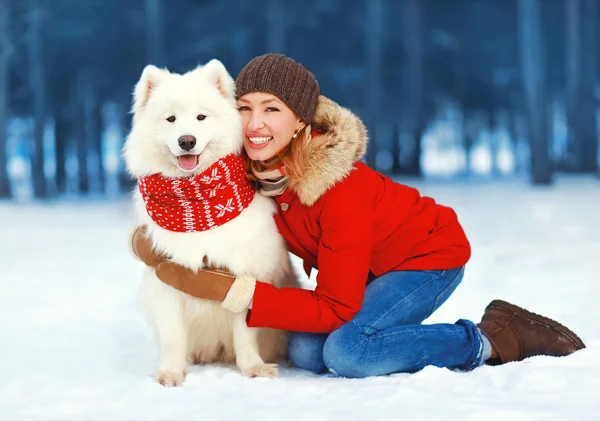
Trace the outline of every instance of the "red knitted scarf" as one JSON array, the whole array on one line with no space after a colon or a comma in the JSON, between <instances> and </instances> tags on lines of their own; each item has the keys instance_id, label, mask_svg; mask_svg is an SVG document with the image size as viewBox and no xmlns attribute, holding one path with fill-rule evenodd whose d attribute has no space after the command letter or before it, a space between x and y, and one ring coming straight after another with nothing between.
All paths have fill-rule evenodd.
<instances>
[{"instance_id":1,"label":"red knitted scarf","mask_svg":"<svg viewBox=\"0 0 600 421\"><path fill-rule=\"evenodd\" d=\"M158 174L138 178L138 186L145 202L147 212L158 225L168 230L178 232L197 232L215 228L229 221L237 216L248 207L255 194L255 190L246 177L246 169L244 159L238 155L228 155L218 161L202 173L192 177L178 178L168 178Z\"/></svg>"}]
</instances>

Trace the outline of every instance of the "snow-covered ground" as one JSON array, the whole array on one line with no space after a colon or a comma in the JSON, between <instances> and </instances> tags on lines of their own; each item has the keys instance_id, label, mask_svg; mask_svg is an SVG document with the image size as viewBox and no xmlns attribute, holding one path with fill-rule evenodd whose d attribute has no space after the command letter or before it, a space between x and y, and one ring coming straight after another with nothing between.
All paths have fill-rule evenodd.
<instances>
[{"instance_id":1,"label":"snow-covered ground","mask_svg":"<svg viewBox=\"0 0 600 421\"><path fill-rule=\"evenodd\" d=\"M493 298L504 298L561 321L580 335L589 348L565 358L538 357L498 367L482 367L468 374L430 367L418 373L357 380L338 378L332 375L317 376L291 369L283 369L281 379L246 379L230 367L192 366L183 387L167 389L154 382L151 376L158 361L153 339L137 308L136 291L140 281L141 265L129 256L125 243L132 221L128 201L65 201L42 204L0 203L0 420L240 420L488 420L600 420L600 332L598 304L600 295L600 182L589 178L559 179L554 187L536 189L513 180L482 183L418 182L421 192L455 208L472 242L473 254L463 283L449 300L428 322L453 322L459 318L479 319L486 304Z\"/></svg>"}]
</instances>

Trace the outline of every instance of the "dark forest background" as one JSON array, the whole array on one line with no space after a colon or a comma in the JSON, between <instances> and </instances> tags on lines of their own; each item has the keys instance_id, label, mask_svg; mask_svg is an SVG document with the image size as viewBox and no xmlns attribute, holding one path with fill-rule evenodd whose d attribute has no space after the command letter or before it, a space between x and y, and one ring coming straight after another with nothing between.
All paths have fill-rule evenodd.
<instances>
[{"instance_id":1,"label":"dark forest background","mask_svg":"<svg viewBox=\"0 0 600 421\"><path fill-rule=\"evenodd\" d=\"M366 163L390 175L419 177L440 174L457 178L523 176L535 185L550 185L558 172L598 174L598 76L600 3L596 0L171 0L0 0L0 198L51 198L69 195L113 195L130 190L132 182L124 171L119 153L130 124L131 91L145 65L151 63L180 73L218 57L234 76L252 57L268 52L284 52L312 70L320 81L322 93L356 112L366 123L372 136Z\"/></svg>"}]
</instances>

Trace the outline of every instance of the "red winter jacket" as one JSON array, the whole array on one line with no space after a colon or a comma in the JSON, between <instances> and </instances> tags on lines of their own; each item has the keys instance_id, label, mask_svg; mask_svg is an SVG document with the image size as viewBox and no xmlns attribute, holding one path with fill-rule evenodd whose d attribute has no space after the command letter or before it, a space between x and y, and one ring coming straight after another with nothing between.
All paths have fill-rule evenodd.
<instances>
[{"instance_id":1,"label":"red winter jacket","mask_svg":"<svg viewBox=\"0 0 600 421\"><path fill-rule=\"evenodd\" d=\"M470 246L453 210L435 203L433 199L421 196L417 190L394 182L358 161L366 148L366 132L360 120L350 112L324 97L320 97L312 126L322 134L312 140L307 151L305 178L276 198L279 209L276 220L280 232L287 241L290 251L304 260L305 269L318 268L317 286L314 291L292 288L277 288L267 283L257 282L252 307L248 317L248 326L311 332L331 332L350 320L360 309L368 280L390 271L447 269L463 266L470 258Z\"/></svg>"}]
</instances>

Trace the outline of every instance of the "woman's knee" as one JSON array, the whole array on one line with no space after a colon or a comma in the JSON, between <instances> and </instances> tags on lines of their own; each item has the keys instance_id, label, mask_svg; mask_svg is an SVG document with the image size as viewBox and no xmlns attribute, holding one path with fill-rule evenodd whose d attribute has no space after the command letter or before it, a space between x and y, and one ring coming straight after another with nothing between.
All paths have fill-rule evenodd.
<instances>
[{"instance_id":1,"label":"woman's knee","mask_svg":"<svg viewBox=\"0 0 600 421\"><path fill-rule=\"evenodd\" d=\"M368 335L358 326L351 322L345 324L335 331L330 334L325 343L323 354L324 363L329 371L344 377L359 378L368 377L372 375L368 367L365 363L364 355L369 339Z\"/></svg>"},{"instance_id":2,"label":"woman's knee","mask_svg":"<svg viewBox=\"0 0 600 421\"><path fill-rule=\"evenodd\" d=\"M311 371L316 373L320 373L326 371L326 367L323 360L323 350L327 335L321 334L298 332L291 332L289 347L289 358L293 365L298 368Z\"/></svg>"},{"instance_id":3,"label":"woman's knee","mask_svg":"<svg viewBox=\"0 0 600 421\"><path fill-rule=\"evenodd\" d=\"M423 368L420 364L421 360L409 352L404 355L383 355L380 341L384 338L376 331L370 331L351 322L344 325L329 335L325 343L323 354L324 363L328 370L343 377L360 378L398 373L413 373ZM407 343L397 348L404 349L410 346L407 336ZM415 342L411 337L410 341Z\"/></svg>"}]
</instances>

